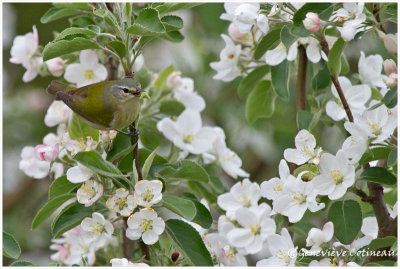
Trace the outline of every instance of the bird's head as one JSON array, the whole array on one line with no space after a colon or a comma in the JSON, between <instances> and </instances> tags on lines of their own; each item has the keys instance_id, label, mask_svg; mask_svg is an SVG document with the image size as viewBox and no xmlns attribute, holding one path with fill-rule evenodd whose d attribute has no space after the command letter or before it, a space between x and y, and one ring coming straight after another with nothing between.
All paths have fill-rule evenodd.
<instances>
[{"instance_id":1,"label":"bird's head","mask_svg":"<svg viewBox=\"0 0 400 269\"><path fill-rule=\"evenodd\" d=\"M121 102L125 102L136 98L140 98L141 95L143 91L140 86L140 83L131 78L125 78L115 82L115 83L111 85L112 93L115 98Z\"/></svg>"}]
</instances>

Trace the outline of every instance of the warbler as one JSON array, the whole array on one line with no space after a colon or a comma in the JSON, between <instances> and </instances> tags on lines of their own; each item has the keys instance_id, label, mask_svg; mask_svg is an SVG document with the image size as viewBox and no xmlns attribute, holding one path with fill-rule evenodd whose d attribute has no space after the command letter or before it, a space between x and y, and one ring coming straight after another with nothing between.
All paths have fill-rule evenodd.
<instances>
[{"instance_id":1,"label":"warbler","mask_svg":"<svg viewBox=\"0 0 400 269\"><path fill-rule=\"evenodd\" d=\"M105 81L78 88L72 87L55 80L53 80L47 89L47 92L54 95L56 100L61 100L86 122L91 127L101 130L117 130L127 126L133 122L137 117L140 110L140 99L142 92L139 83L132 78L125 78L120 80Z\"/></svg>"}]
</instances>

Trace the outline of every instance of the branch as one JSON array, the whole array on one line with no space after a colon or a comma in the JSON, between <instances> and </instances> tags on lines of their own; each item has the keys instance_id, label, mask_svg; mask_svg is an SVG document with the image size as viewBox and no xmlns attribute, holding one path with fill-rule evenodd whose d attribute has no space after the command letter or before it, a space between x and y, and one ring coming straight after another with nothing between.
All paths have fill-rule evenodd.
<instances>
[{"instance_id":1,"label":"branch","mask_svg":"<svg viewBox=\"0 0 400 269\"><path fill-rule=\"evenodd\" d=\"M340 99L343 105L345 111L350 122L354 122L353 116L350 108L344 95L343 91L336 75L331 74L330 77L336 89ZM322 49L325 53L328 58L329 55L329 47L327 42L324 36L322 36L320 42L321 47Z\"/></svg>"},{"instance_id":2,"label":"branch","mask_svg":"<svg viewBox=\"0 0 400 269\"><path fill-rule=\"evenodd\" d=\"M386 30L383 28L383 24L379 23L381 22L379 11L380 11L378 5L379 4L374 4L373 7L373 13L375 16L375 18L377 22L379 25L380 30L386 34L387 34Z\"/></svg>"},{"instance_id":3,"label":"branch","mask_svg":"<svg viewBox=\"0 0 400 269\"><path fill-rule=\"evenodd\" d=\"M299 45L298 48L299 57L298 66L297 78L296 87L296 113L300 110L305 110L306 108L306 90L307 68L307 64L308 60L307 59L305 47L303 45Z\"/></svg>"}]
</instances>

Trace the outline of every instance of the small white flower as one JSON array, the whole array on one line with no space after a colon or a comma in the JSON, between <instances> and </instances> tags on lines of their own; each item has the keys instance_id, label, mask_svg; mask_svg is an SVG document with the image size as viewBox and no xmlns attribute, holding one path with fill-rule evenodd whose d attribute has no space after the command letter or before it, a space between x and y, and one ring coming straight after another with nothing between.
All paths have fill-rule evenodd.
<instances>
[{"instance_id":1,"label":"small white flower","mask_svg":"<svg viewBox=\"0 0 400 269\"><path fill-rule=\"evenodd\" d=\"M92 213L92 218L87 217L83 219L80 226L83 232L83 237L86 242L90 243L94 243L96 247L104 247L108 243L112 236L114 229L113 225L105 219L103 215L97 212Z\"/></svg>"},{"instance_id":2,"label":"small white flower","mask_svg":"<svg viewBox=\"0 0 400 269\"><path fill-rule=\"evenodd\" d=\"M271 257L258 261L256 265L258 267L279 267L288 266L293 267L295 263L297 255L297 251L294 245L289 233L285 227L281 231L280 235L276 234L270 235L267 239L269 249L272 255Z\"/></svg>"},{"instance_id":3,"label":"small white flower","mask_svg":"<svg viewBox=\"0 0 400 269\"><path fill-rule=\"evenodd\" d=\"M231 219L235 219L236 215L235 216L235 211L241 208L245 207L249 207L256 206L261 196L260 192L260 188L258 184L254 182L252 182L248 179L245 179L241 182L239 182L232 186L230 192L222 194L218 198L217 202L219 207L220 207L227 212L226 215Z\"/></svg>"},{"instance_id":4,"label":"small white flower","mask_svg":"<svg viewBox=\"0 0 400 269\"><path fill-rule=\"evenodd\" d=\"M294 178L285 182L282 193L273 201L273 210L278 213L288 217L289 218L289 222L293 223L298 222L302 218L304 214L307 209L313 212L323 209L326 205L323 203L318 203L316 200L317 193L314 186L310 183L305 182L301 180L301 174L298 178Z\"/></svg>"},{"instance_id":5,"label":"small white flower","mask_svg":"<svg viewBox=\"0 0 400 269\"><path fill-rule=\"evenodd\" d=\"M145 263L133 263L125 258L117 259L119 258L114 258L110 260L110 262L112 265L112 267L148 267L149 265Z\"/></svg>"},{"instance_id":6,"label":"small white flower","mask_svg":"<svg viewBox=\"0 0 400 269\"><path fill-rule=\"evenodd\" d=\"M281 42L278 46L271 50L268 50L265 55L266 63L269 65L274 66L278 65L284 61L288 56L287 47L286 49L285 45ZM295 54L297 55L297 45L295 41L294 45L291 46L289 50L289 55L293 56ZM289 58L292 59L292 57Z\"/></svg>"},{"instance_id":7,"label":"small white flower","mask_svg":"<svg viewBox=\"0 0 400 269\"><path fill-rule=\"evenodd\" d=\"M243 228L234 228L227 234L230 244L236 247L240 248L244 248L248 254L254 254L258 252L262 249L264 243L267 237L275 233L276 229L275 221L269 217L271 210L270 206L265 203L260 204L260 205L249 208L242 207L235 211L235 216L237 221Z\"/></svg>"},{"instance_id":8,"label":"small white flower","mask_svg":"<svg viewBox=\"0 0 400 269\"><path fill-rule=\"evenodd\" d=\"M136 207L137 205L135 201L134 196L129 194L129 191L123 188L120 188L116 190L115 194L108 198L106 205L110 210L118 213L125 217L129 216L133 211Z\"/></svg>"},{"instance_id":9,"label":"small white flower","mask_svg":"<svg viewBox=\"0 0 400 269\"><path fill-rule=\"evenodd\" d=\"M149 208L144 208L130 216L127 221L128 227L126 231L126 235L129 239L134 240L138 240L136 239L142 238L143 242L148 245L152 245L158 241L158 237L164 232L165 226L164 222L157 214L153 209Z\"/></svg>"},{"instance_id":10,"label":"small white flower","mask_svg":"<svg viewBox=\"0 0 400 269\"><path fill-rule=\"evenodd\" d=\"M162 194L161 192L163 185L161 181L159 180L141 180L136 183L135 188L134 195L136 203L141 206L146 207L150 207L155 204L162 200Z\"/></svg>"},{"instance_id":11,"label":"small white flower","mask_svg":"<svg viewBox=\"0 0 400 269\"><path fill-rule=\"evenodd\" d=\"M76 83L77 87L80 87L99 82L104 81L107 77L107 70L104 65L98 63L98 57L96 52L92 50L82 50L79 57L80 63L74 63L67 66L65 71L64 78L68 81L72 83Z\"/></svg>"},{"instance_id":12,"label":"small white flower","mask_svg":"<svg viewBox=\"0 0 400 269\"><path fill-rule=\"evenodd\" d=\"M371 95L371 90L369 86L365 84L361 85L357 85L353 86L348 78L342 76L338 78L340 84L344 95L350 108L353 113L361 113L365 110L365 106L366 102L370 99ZM339 121L343 119L347 119L346 111L344 110L343 105L340 99L336 89L335 85L331 84L331 91L336 101L329 101L326 106L326 112L329 117L336 121Z\"/></svg>"},{"instance_id":13,"label":"small white flower","mask_svg":"<svg viewBox=\"0 0 400 269\"><path fill-rule=\"evenodd\" d=\"M51 255L50 258L51 260L55 261L61 265L65 263L65 261L69 255L69 251L68 247L62 244L51 244L50 247L51 251L52 250L58 251L57 252Z\"/></svg>"},{"instance_id":14,"label":"small white flower","mask_svg":"<svg viewBox=\"0 0 400 269\"><path fill-rule=\"evenodd\" d=\"M320 161L320 156L322 151L320 147L315 149L316 145L316 141L313 135L308 131L303 129L299 131L295 138L295 143L296 149L286 149L284 152L284 156L287 161L294 163L298 165L301 165L307 162L318 165Z\"/></svg>"},{"instance_id":15,"label":"small white flower","mask_svg":"<svg viewBox=\"0 0 400 269\"><path fill-rule=\"evenodd\" d=\"M49 162L53 161L57 158L59 151L59 145L57 142L54 146L50 146L43 144L39 144L35 147L34 152L37 159L43 161L49 161Z\"/></svg>"},{"instance_id":16,"label":"small white flower","mask_svg":"<svg viewBox=\"0 0 400 269\"><path fill-rule=\"evenodd\" d=\"M318 31L320 28L321 21L318 15L319 14L317 14L313 12L308 12L306 15L305 19L303 20L303 24L305 28L309 31Z\"/></svg>"},{"instance_id":17,"label":"small white flower","mask_svg":"<svg viewBox=\"0 0 400 269\"><path fill-rule=\"evenodd\" d=\"M221 19L231 21L239 29L240 33L249 33L253 25L257 24L258 12L260 8L259 3L224 3L226 13L223 13L220 17Z\"/></svg>"},{"instance_id":18,"label":"small white flower","mask_svg":"<svg viewBox=\"0 0 400 269\"><path fill-rule=\"evenodd\" d=\"M350 41L354 38L357 33L363 30L363 23L366 19L366 17L363 13L364 3L344 3L342 8L336 11L335 15L337 21L342 22L344 21L343 27L338 27L339 32L341 33L341 37L346 41Z\"/></svg>"},{"instance_id":19,"label":"small white flower","mask_svg":"<svg viewBox=\"0 0 400 269\"><path fill-rule=\"evenodd\" d=\"M367 141L364 137L360 136L350 136L343 142L342 149L345 153L348 159L348 163L353 164L357 164L367 149L368 145L367 146Z\"/></svg>"},{"instance_id":20,"label":"small white flower","mask_svg":"<svg viewBox=\"0 0 400 269\"><path fill-rule=\"evenodd\" d=\"M49 127L52 127L64 122L67 122L68 120L72 115L72 110L66 105L61 101L53 101L53 102L48 109L45 116L44 120L45 124Z\"/></svg>"},{"instance_id":21,"label":"small white flower","mask_svg":"<svg viewBox=\"0 0 400 269\"><path fill-rule=\"evenodd\" d=\"M220 62L214 62L210 63L211 68L218 72L213 78L216 80L221 80L225 82L231 81L241 74L241 72L237 64L238 62L241 51L241 45L235 45L231 39L227 35L223 34L221 36L224 40L226 44L225 48L220 52Z\"/></svg>"},{"instance_id":22,"label":"small white flower","mask_svg":"<svg viewBox=\"0 0 400 269\"><path fill-rule=\"evenodd\" d=\"M38 54L39 40L37 31L36 26L33 26L33 32L28 33L23 36L19 36L15 37L10 53L11 55L10 62L16 64L22 64L25 69L27 69L23 76L23 81L28 82L34 79L40 72L41 67L43 63L42 57Z\"/></svg>"},{"instance_id":23,"label":"small white flower","mask_svg":"<svg viewBox=\"0 0 400 269\"><path fill-rule=\"evenodd\" d=\"M334 233L334 227L332 222L328 222L323 226L322 230L315 228L311 228L308 234L308 236L306 240L306 245L307 247L311 247L310 251L321 251L321 244L329 242L332 238Z\"/></svg>"},{"instance_id":24,"label":"small white flower","mask_svg":"<svg viewBox=\"0 0 400 269\"><path fill-rule=\"evenodd\" d=\"M27 146L22 149L21 156L21 160L19 163L19 169L23 171L26 175L33 178L40 179L44 178L49 174L50 166L50 162L41 160L37 158L35 153L35 149L36 148Z\"/></svg>"},{"instance_id":25,"label":"small white flower","mask_svg":"<svg viewBox=\"0 0 400 269\"><path fill-rule=\"evenodd\" d=\"M271 179L267 181L262 182L260 186L261 188L261 195L266 198L270 200L274 200L277 199L282 192L285 182L289 180L293 180L294 176L290 175L290 171L288 166L285 160L281 160L279 166L279 174L280 178L276 177Z\"/></svg>"},{"instance_id":26,"label":"small white flower","mask_svg":"<svg viewBox=\"0 0 400 269\"><path fill-rule=\"evenodd\" d=\"M61 141L61 145L65 147L65 149L71 152L71 155L75 155L79 152L86 151L90 151L96 149L99 143L92 138L93 137L87 136L85 141L82 137L78 140L71 139L68 131L66 131L62 136Z\"/></svg>"},{"instance_id":27,"label":"small white flower","mask_svg":"<svg viewBox=\"0 0 400 269\"><path fill-rule=\"evenodd\" d=\"M343 259L339 260L338 265L335 260L335 259L328 258L324 258L324 259L319 260L321 261L314 260L309 263L309 267L337 267L335 266L344 267L344 266L351 267L356 267L361 266L354 262L350 262L346 263Z\"/></svg>"},{"instance_id":28,"label":"small white flower","mask_svg":"<svg viewBox=\"0 0 400 269\"><path fill-rule=\"evenodd\" d=\"M83 183L77 192L77 199L79 203L83 204L87 207L90 206L96 201L103 195L103 185L94 180L90 180L83 182Z\"/></svg>"},{"instance_id":29,"label":"small white flower","mask_svg":"<svg viewBox=\"0 0 400 269\"><path fill-rule=\"evenodd\" d=\"M88 180L93 176L93 171L79 163L77 163L77 165L68 169L66 175L68 180L73 183L81 183Z\"/></svg>"},{"instance_id":30,"label":"small white flower","mask_svg":"<svg viewBox=\"0 0 400 269\"><path fill-rule=\"evenodd\" d=\"M217 233L210 233L205 236L204 240L205 244L209 251L211 255L215 257L218 261L218 262L224 266L247 266L247 262L245 257L243 253L239 253L238 249L230 245L227 236Z\"/></svg>"},{"instance_id":31,"label":"small white flower","mask_svg":"<svg viewBox=\"0 0 400 269\"><path fill-rule=\"evenodd\" d=\"M99 139L102 143L107 144L109 143L116 138L118 132L114 130L100 130L99 133Z\"/></svg>"},{"instance_id":32,"label":"small white flower","mask_svg":"<svg viewBox=\"0 0 400 269\"><path fill-rule=\"evenodd\" d=\"M212 128L208 127L202 127L202 121L199 113L191 109L187 109L174 121L169 118L165 118L158 122L157 125L158 130L162 132L166 138L174 143L174 145L183 150L195 154L200 154L207 151L211 149L213 140L214 142L215 133Z\"/></svg>"},{"instance_id":33,"label":"small white flower","mask_svg":"<svg viewBox=\"0 0 400 269\"><path fill-rule=\"evenodd\" d=\"M346 122L344 126L349 133L353 136L361 137L366 140L371 139L376 143L380 143L389 138L397 126L397 115L389 115L391 112L383 105L373 110L365 110L361 115L355 114L354 117L354 122Z\"/></svg>"},{"instance_id":34,"label":"small white flower","mask_svg":"<svg viewBox=\"0 0 400 269\"><path fill-rule=\"evenodd\" d=\"M328 195L329 199L334 200L341 198L349 187L352 186L355 180L355 166L347 164L347 158L345 153L343 150L339 150L335 156L329 153L325 153L321 155L320 170L320 174L313 178L311 182L314 186L318 192L318 194L324 195Z\"/></svg>"},{"instance_id":35,"label":"small white flower","mask_svg":"<svg viewBox=\"0 0 400 269\"><path fill-rule=\"evenodd\" d=\"M358 66L358 70L360 79L364 84L368 84L370 87L374 88L378 87L383 88L387 87L383 81L382 71L383 63L383 57L377 54L375 55L369 55L367 58L362 50L360 53L361 55L359 59Z\"/></svg>"},{"instance_id":36,"label":"small white flower","mask_svg":"<svg viewBox=\"0 0 400 269\"><path fill-rule=\"evenodd\" d=\"M251 45L252 43L251 33L241 33L239 29L235 24L231 23L228 28L228 33L230 37L230 38L236 42L248 45Z\"/></svg>"},{"instance_id":37,"label":"small white flower","mask_svg":"<svg viewBox=\"0 0 400 269\"><path fill-rule=\"evenodd\" d=\"M47 68L48 70L51 74L52 75L56 77L60 77L64 72L64 63L62 59L63 58L57 57L46 61Z\"/></svg>"}]
</instances>

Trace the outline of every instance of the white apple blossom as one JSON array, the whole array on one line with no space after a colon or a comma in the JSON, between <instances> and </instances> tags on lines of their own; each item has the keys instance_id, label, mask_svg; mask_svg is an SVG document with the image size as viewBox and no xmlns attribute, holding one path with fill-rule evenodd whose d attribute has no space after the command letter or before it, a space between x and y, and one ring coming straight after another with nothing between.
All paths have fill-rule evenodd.
<instances>
[{"instance_id":1,"label":"white apple blossom","mask_svg":"<svg viewBox=\"0 0 400 269\"><path fill-rule=\"evenodd\" d=\"M145 263L133 263L125 258L121 258L121 259L118 258L114 258L110 260L110 262L112 265L112 267L149 267L149 265Z\"/></svg>"},{"instance_id":2,"label":"white apple blossom","mask_svg":"<svg viewBox=\"0 0 400 269\"><path fill-rule=\"evenodd\" d=\"M365 105L371 96L371 90L369 86L365 84L352 86L352 85L349 79L343 76L339 76L338 80L341 86L343 93L351 111L354 113L362 113L366 109ZM326 112L329 117L336 121L339 121L343 119L347 119L346 111L344 110L343 105L340 99L336 89L335 85L331 84L331 91L335 99L334 101L329 101L326 106Z\"/></svg>"},{"instance_id":3,"label":"white apple blossom","mask_svg":"<svg viewBox=\"0 0 400 269\"><path fill-rule=\"evenodd\" d=\"M281 42L278 46L271 50L268 50L265 54L265 59L267 64L273 66L279 65L281 63L286 59L290 61L294 60L296 58L297 54L297 43L295 42L287 49L285 45Z\"/></svg>"},{"instance_id":4,"label":"white apple blossom","mask_svg":"<svg viewBox=\"0 0 400 269\"><path fill-rule=\"evenodd\" d=\"M387 87L391 88L396 86L398 81L398 75L397 66L395 62L391 59L386 59L383 63L384 70L387 76L388 77L383 77L383 80Z\"/></svg>"},{"instance_id":5,"label":"white apple blossom","mask_svg":"<svg viewBox=\"0 0 400 269\"><path fill-rule=\"evenodd\" d=\"M104 65L98 63L98 57L96 52L92 50L84 50L80 52L79 59L81 63L74 63L67 66L65 71L64 78L71 83L75 83L77 87L80 87L99 82L104 81L107 77L107 70Z\"/></svg>"},{"instance_id":6,"label":"white apple blossom","mask_svg":"<svg viewBox=\"0 0 400 269\"><path fill-rule=\"evenodd\" d=\"M342 149L345 153L348 159L348 163L353 164L357 164L367 149L368 145L367 146L367 141L364 137L360 136L350 136L343 142Z\"/></svg>"},{"instance_id":7,"label":"white apple blossom","mask_svg":"<svg viewBox=\"0 0 400 269\"><path fill-rule=\"evenodd\" d=\"M55 179L56 179L60 177L64 174L64 165L61 163L53 162L53 163L50 169L50 173L53 173Z\"/></svg>"},{"instance_id":8,"label":"white apple blossom","mask_svg":"<svg viewBox=\"0 0 400 269\"><path fill-rule=\"evenodd\" d=\"M41 67L44 61L38 51L39 45L39 41L38 32L35 25L33 27L33 32L28 33L23 36L19 36L15 37L10 53L11 55L10 62L16 64L22 64L25 69L27 69L23 76L23 81L28 82L32 81L40 72Z\"/></svg>"},{"instance_id":9,"label":"white apple blossom","mask_svg":"<svg viewBox=\"0 0 400 269\"><path fill-rule=\"evenodd\" d=\"M236 42L251 46L252 42L253 42L252 37L250 33L241 33L239 29L235 24L231 23L230 24L228 28L228 33L232 40L233 40Z\"/></svg>"},{"instance_id":10,"label":"white apple blossom","mask_svg":"<svg viewBox=\"0 0 400 269\"><path fill-rule=\"evenodd\" d=\"M323 203L318 203L316 200L317 193L314 186L310 183L302 181L300 174L299 177L289 181L287 180L283 186L282 192L273 202L273 210L277 213L281 214L289 218L289 222L293 223L298 222L302 218L304 214L307 209L313 212L323 209L326 205Z\"/></svg>"},{"instance_id":11,"label":"white apple blossom","mask_svg":"<svg viewBox=\"0 0 400 269\"><path fill-rule=\"evenodd\" d=\"M134 197L137 204L144 207L150 207L155 204L161 201L162 197L162 193L161 192L163 185L161 181L159 180L141 180L137 182L135 186Z\"/></svg>"},{"instance_id":12,"label":"white apple blossom","mask_svg":"<svg viewBox=\"0 0 400 269\"><path fill-rule=\"evenodd\" d=\"M217 202L219 207L226 211L226 215L231 219L235 219L236 217L235 211L239 209L245 207L250 207L257 206L258 201L261 197L259 184L252 182L248 179L244 179L241 183L240 181L231 187L230 192L222 194L218 197Z\"/></svg>"},{"instance_id":13,"label":"white apple blossom","mask_svg":"<svg viewBox=\"0 0 400 269\"><path fill-rule=\"evenodd\" d=\"M294 177L290 175L290 171L288 166L285 160L281 160L279 166L279 176L281 177L275 177L267 181L262 182L260 186L261 190L261 195L266 198L270 200L274 200L278 198L281 193L282 193L283 187L286 181L293 181Z\"/></svg>"},{"instance_id":14,"label":"white apple blossom","mask_svg":"<svg viewBox=\"0 0 400 269\"><path fill-rule=\"evenodd\" d=\"M226 44L225 48L220 52L220 62L214 62L210 63L210 67L214 69L217 73L213 78L217 80L221 80L226 82L231 81L237 77L241 74L241 72L237 64L240 56L241 50L241 45L235 45L233 41L226 35L222 34L221 36L224 40Z\"/></svg>"},{"instance_id":15,"label":"white apple blossom","mask_svg":"<svg viewBox=\"0 0 400 269\"><path fill-rule=\"evenodd\" d=\"M83 182L83 183L77 192L77 201L82 204L83 204L87 207L90 206L101 197L102 197L103 193L103 185L94 180L90 180Z\"/></svg>"},{"instance_id":16,"label":"white apple blossom","mask_svg":"<svg viewBox=\"0 0 400 269\"><path fill-rule=\"evenodd\" d=\"M99 139L103 144L107 144L114 140L116 137L118 132L115 130L99 130Z\"/></svg>"},{"instance_id":17,"label":"white apple blossom","mask_svg":"<svg viewBox=\"0 0 400 269\"><path fill-rule=\"evenodd\" d=\"M47 66L48 71L54 76L56 77L60 77L64 72L65 64L64 66L64 62L61 57L56 57L45 62Z\"/></svg>"},{"instance_id":18,"label":"white apple blossom","mask_svg":"<svg viewBox=\"0 0 400 269\"><path fill-rule=\"evenodd\" d=\"M262 204L248 208L244 207L240 208L235 211L235 218L238 223L243 227L239 228L234 228L228 232L227 236L231 245L240 248L244 248L248 254L254 254L258 252L263 248L263 244L269 235L275 234L276 228L275 221L269 217L271 210L270 206L266 203L262 203Z\"/></svg>"},{"instance_id":19,"label":"white apple blossom","mask_svg":"<svg viewBox=\"0 0 400 269\"><path fill-rule=\"evenodd\" d=\"M383 88L387 87L383 81L382 71L383 63L383 57L377 54L375 55L369 55L367 58L362 50L360 53L361 55L359 59L358 66L359 77L362 83L367 84L371 87L374 88L378 87Z\"/></svg>"},{"instance_id":20,"label":"white apple blossom","mask_svg":"<svg viewBox=\"0 0 400 269\"><path fill-rule=\"evenodd\" d=\"M266 259L261 260L257 262L256 267L279 267L288 266L293 267L295 263L297 255L297 250L294 245L289 233L285 227L281 231L280 235L276 234L270 235L267 239L268 246L272 256Z\"/></svg>"},{"instance_id":21,"label":"white apple blossom","mask_svg":"<svg viewBox=\"0 0 400 269\"><path fill-rule=\"evenodd\" d=\"M59 143L57 143L53 146L49 146L44 144L38 144L35 148L34 152L37 159L44 161L49 161L49 162L53 161L57 158L59 151Z\"/></svg>"},{"instance_id":22,"label":"white apple blossom","mask_svg":"<svg viewBox=\"0 0 400 269\"><path fill-rule=\"evenodd\" d=\"M338 28L339 32L341 33L341 37L346 41L350 41L354 39L355 35L360 31L362 31L365 27L361 24L366 20L366 16L363 12L364 7L364 3L343 3L343 7L335 12L336 20L340 22L344 22L343 26Z\"/></svg>"},{"instance_id":23,"label":"white apple blossom","mask_svg":"<svg viewBox=\"0 0 400 269\"><path fill-rule=\"evenodd\" d=\"M83 165L79 163L77 163L77 165L68 169L66 175L68 180L72 183L81 183L86 181L90 179L93 175L93 171Z\"/></svg>"},{"instance_id":24,"label":"white apple blossom","mask_svg":"<svg viewBox=\"0 0 400 269\"><path fill-rule=\"evenodd\" d=\"M135 201L134 196L129 194L129 191L123 188L120 188L116 190L115 194L109 197L106 203L107 208L114 212L116 212L125 217L129 216L133 211L136 207L137 205Z\"/></svg>"},{"instance_id":25,"label":"white apple blossom","mask_svg":"<svg viewBox=\"0 0 400 269\"><path fill-rule=\"evenodd\" d=\"M76 155L79 152L86 151L90 151L96 149L98 145L98 142L93 139L92 137L88 136L86 138L86 142L82 137L78 140L71 139L71 138L68 131L65 131L61 139L61 144L66 150L70 151L72 156Z\"/></svg>"},{"instance_id":26,"label":"white apple blossom","mask_svg":"<svg viewBox=\"0 0 400 269\"><path fill-rule=\"evenodd\" d=\"M329 242L332 238L334 233L334 227L332 222L328 222L323 226L322 230L321 230L317 228L311 228L309 232L308 231L308 236L306 240L306 246L312 248L309 250L317 252L322 250L321 249L321 244Z\"/></svg>"},{"instance_id":27,"label":"white apple blossom","mask_svg":"<svg viewBox=\"0 0 400 269\"><path fill-rule=\"evenodd\" d=\"M221 234L217 233L209 233L204 237L205 244L209 251L211 255L215 257L219 264L225 266L247 266L247 262L245 257L243 253L238 252L238 249L230 245L227 237Z\"/></svg>"},{"instance_id":28,"label":"white apple blossom","mask_svg":"<svg viewBox=\"0 0 400 269\"><path fill-rule=\"evenodd\" d=\"M347 158L346 154L343 150L339 150L335 156L329 153L322 154L320 164L320 175L318 175L312 179L311 183L318 192L318 194L324 195L328 195L329 199L334 200L341 198L349 187L352 186L355 180L355 167L347 163Z\"/></svg>"},{"instance_id":29,"label":"white apple blossom","mask_svg":"<svg viewBox=\"0 0 400 269\"><path fill-rule=\"evenodd\" d=\"M397 54L398 42L398 35L397 33L395 34L386 34L383 39L385 48L386 48L388 52L393 54Z\"/></svg>"},{"instance_id":30,"label":"white apple blossom","mask_svg":"<svg viewBox=\"0 0 400 269\"><path fill-rule=\"evenodd\" d=\"M307 130L304 129L299 131L295 138L295 143L296 149L286 149L284 152L284 158L288 161L296 164L301 165L307 162L318 165L320 161L320 157L322 150L320 147L316 148L316 141L313 135Z\"/></svg>"},{"instance_id":31,"label":"white apple blossom","mask_svg":"<svg viewBox=\"0 0 400 269\"><path fill-rule=\"evenodd\" d=\"M165 228L165 224L162 218L158 217L157 213L153 209L149 208L144 208L135 213L128 218L127 223L128 227L126 231L126 235L129 239L134 240L138 240L136 239L142 238L143 242L148 245L152 245L158 241L158 237L163 233Z\"/></svg>"},{"instance_id":32,"label":"white apple blossom","mask_svg":"<svg viewBox=\"0 0 400 269\"><path fill-rule=\"evenodd\" d=\"M41 179L46 177L49 173L50 167L50 162L39 159L36 156L34 147L27 146L22 149L21 155L21 159L19 163L19 169L23 171L27 176L37 179Z\"/></svg>"},{"instance_id":33,"label":"white apple blossom","mask_svg":"<svg viewBox=\"0 0 400 269\"><path fill-rule=\"evenodd\" d=\"M165 118L158 122L157 125L158 130L162 132L166 138L173 142L175 146L187 152L195 154L199 154L207 151L211 149L213 140L214 142L215 133L212 128L208 127L202 127L202 121L199 112L189 109L187 109L174 121L169 118Z\"/></svg>"},{"instance_id":34,"label":"white apple blossom","mask_svg":"<svg viewBox=\"0 0 400 269\"><path fill-rule=\"evenodd\" d=\"M259 14L260 7L260 3L224 3L224 6L226 13L223 13L220 17L221 19L230 21L238 28L240 33L249 33L253 26L257 26L263 33L267 33L269 29L268 21L267 17L263 14Z\"/></svg>"},{"instance_id":35,"label":"white apple blossom","mask_svg":"<svg viewBox=\"0 0 400 269\"><path fill-rule=\"evenodd\" d=\"M383 105L373 110L365 110L361 115L355 114L354 117L354 122L347 122L343 125L352 136L356 136L364 138L366 140L371 138L373 142L378 143L382 142L388 138L389 138L397 126L397 115L390 114L391 112Z\"/></svg>"},{"instance_id":36,"label":"white apple blossom","mask_svg":"<svg viewBox=\"0 0 400 269\"><path fill-rule=\"evenodd\" d=\"M102 214L97 212L93 212L92 218L87 217L83 219L80 225L81 229L83 232L83 237L86 242L90 244L93 243L97 249L105 246L110 240L114 231L114 227L110 222L106 220Z\"/></svg>"},{"instance_id":37,"label":"white apple blossom","mask_svg":"<svg viewBox=\"0 0 400 269\"><path fill-rule=\"evenodd\" d=\"M356 267L361 266L354 262L347 262L347 263L342 259L339 260L338 264L336 263L336 259L328 258L324 258L319 261L315 260L311 261L309 264L310 267L337 267L335 266L344 267L344 266L351 267Z\"/></svg>"},{"instance_id":38,"label":"white apple blossom","mask_svg":"<svg viewBox=\"0 0 400 269\"><path fill-rule=\"evenodd\" d=\"M57 125L61 123L67 122L68 120L72 115L72 110L66 105L61 101L53 101L53 102L49 107L46 113L44 120L45 124L49 127L52 127Z\"/></svg>"},{"instance_id":39,"label":"white apple blossom","mask_svg":"<svg viewBox=\"0 0 400 269\"><path fill-rule=\"evenodd\" d=\"M50 245L50 249L53 250L57 251L57 252L51 255L50 258L51 260L55 261L61 265L63 265L68 257L69 255L69 251L68 246L66 246L62 244L56 244L56 243ZM53 241L54 243L54 240Z\"/></svg>"}]
</instances>

